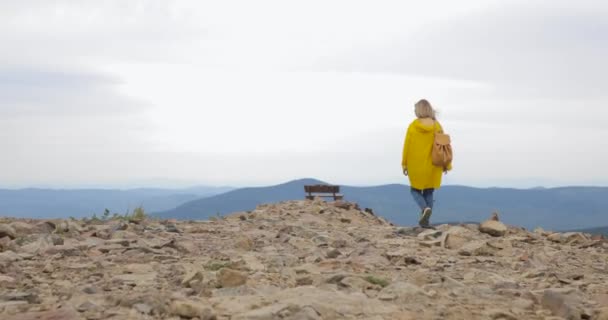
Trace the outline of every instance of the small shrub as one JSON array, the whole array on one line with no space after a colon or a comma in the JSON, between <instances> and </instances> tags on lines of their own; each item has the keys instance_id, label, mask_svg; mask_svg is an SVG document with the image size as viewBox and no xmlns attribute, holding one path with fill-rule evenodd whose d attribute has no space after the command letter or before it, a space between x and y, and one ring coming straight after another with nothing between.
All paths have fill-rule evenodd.
<instances>
[{"instance_id":1,"label":"small shrub","mask_svg":"<svg viewBox=\"0 0 608 320\"><path fill-rule=\"evenodd\" d=\"M210 262L203 267L207 270L213 271L217 271L225 267L228 267L230 264L230 262L223 262L213 261L215 262Z\"/></svg>"},{"instance_id":2,"label":"small shrub","mask_svg":"<svg viewBox=\"0 0 608 320\"><path fill-rule=\"evenodd\" d=\"M142 206L139 206L134 209L132 214L129 218L129 220L142 221L143 219L144 221L147 216Z\"/></svg>"},{"instance_id":3,"label":"small shrub","mask_svg":"<svg viewBox=\"0 0 608 320\"><path fill-rule=\"evenodd\" d=\"M372 284L381 286L383 288L389 285L389 281L385 279L379 278L371 275L364 278L367 281Z\"/></svg>"},{"instance_id":4,"label":"small shrub","mask_svg":"<svg viewBox=\"0 0 608 320\"><path fill-rule=\"evenodd\" d=\"M104 220L108 220L109 216L110 216L110 212L109 209L106 208L104 211L102 218Z\"/></svg>"}]
</instances>

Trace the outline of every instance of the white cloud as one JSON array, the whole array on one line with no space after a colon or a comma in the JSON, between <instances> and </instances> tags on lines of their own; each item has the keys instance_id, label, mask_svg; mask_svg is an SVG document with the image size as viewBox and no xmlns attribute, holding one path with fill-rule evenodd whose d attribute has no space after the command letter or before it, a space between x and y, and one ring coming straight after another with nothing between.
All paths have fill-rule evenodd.
<instances>
[{"instance_id":1,"label":"white cloud","mask_svg":"<svg viewBox=\"0 0 608 320\"><path fill-rule=\"evenodd\" d=\"M608 6L599 1L568 2L564 1L429 1L416 3L399 1L142 1L44 1L3 1L0 6L0 145L9 157L2 157L0 180L12 184L34 184L125 183L160 178L219 184L263 184L310 176L342 183L362 184L404 181L399 169L403 133L412 116L413 102L425 96L440 109L442 123L452 133L456 150L456 170L447 177L449 183L492 184L497 181L554 180L565 185L608 180L608 170L596 164L608 161L608 153L596 152L593 157L582 157L608 137L603 126L608 116L603 106L608 102L606 82L608 46Z\"/></svg>"}]
</instances>

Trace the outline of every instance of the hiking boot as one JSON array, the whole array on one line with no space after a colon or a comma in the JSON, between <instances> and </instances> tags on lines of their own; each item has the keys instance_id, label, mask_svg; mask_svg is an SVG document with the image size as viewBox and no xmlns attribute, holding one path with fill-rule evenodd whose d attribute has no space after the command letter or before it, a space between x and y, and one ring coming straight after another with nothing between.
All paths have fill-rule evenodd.
<instances>
[{"instance_id":1,"label":"hiking boot","mask_svg":"<svg viewBox=\"0 0 608 320\"><path fill-rule=\"evenodd\" d=\"M425 208L422 213L421 217L419 221L419 225L424 228L428 228L430 226L429 223L432 212L431 208Z\"/></svg>"}]
</instances>

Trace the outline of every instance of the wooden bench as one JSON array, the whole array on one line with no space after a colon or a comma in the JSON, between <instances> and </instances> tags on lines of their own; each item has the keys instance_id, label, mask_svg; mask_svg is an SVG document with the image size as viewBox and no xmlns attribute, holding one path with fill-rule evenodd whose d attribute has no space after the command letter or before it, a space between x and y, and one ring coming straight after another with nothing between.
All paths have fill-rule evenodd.
<instances>
[{"instance_id":1,"label":"wooden bench","mask_svg":"<svg viewBox=\"0 0 608 320\"><path fill-rule=\"evenodd\" d=\"M343 199L343 195L338 193L340 192L340 186L331 185L305 185L304 188L307 194L305 199L312 200L317 196L322 197L333 197L335 201Z\"/></svg>"}]
</instances>

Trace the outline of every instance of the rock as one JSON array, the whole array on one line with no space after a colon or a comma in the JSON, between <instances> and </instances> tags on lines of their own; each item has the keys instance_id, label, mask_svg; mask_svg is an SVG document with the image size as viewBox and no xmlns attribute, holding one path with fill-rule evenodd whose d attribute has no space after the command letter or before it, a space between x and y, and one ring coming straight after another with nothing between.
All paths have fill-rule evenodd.
<instances>
[{"instance_id":1,"label":"rock","mask_svg":"<svg viewBox=\"0 0 608 320\"><path fill-rule=\"evenodd\" d=\"M441 231L436 230L428 229L430 230L426 230L418 234L418 239L425 241L433 241L439 238L444 233Z\"/></svg>"},{"instance_id":2,"label":"rock","mask_svg":"<svg viewBox=\"0 0 608 320\"><path fill-rule=\"evenodd\" d=\"M520 318L513 314L507 311L503 310L490 310L487 312L489 320L490 319L503 320L520 320Z\"/></svg>"},{"instance_id":3,"label":"rock","mask_svg":"<svg viewBox=\"0 0 608 320\"><path fill-rule=\"evenodd\" d=\"M570 244L579 244L589 242L587 241L591 240L582 233L578 232L567 232L562 235L565 239L566 242Z\"/></svg>"},{"instance_id":4,"label":"rock","mask_svg":"<svg viewBox=\"0 0 608 320\"><path fill-rule=\"evenodd\" d=\"M6 317L3 317L3 320L80 320L81 318L76 311L63 309L58 310L37 312L28 312L22 313L15 315L10 315Z\"/></svg>"},{"instance_id":5,"label":"rock","mask_svg":"<svg viewBox=\"0 0 608 320\"><path fill-rule=\"evenodd\" d=\"M82 291L87 294L94 294L98 293L98 290L94 287L92 287L88 286L90 287L85 287Z\"/></svg>"},{"instance_id":6,"label":"rock","mask_svg":"<svg viewBox=\"0 0 608 320\"><path fill-rule=\"evenodd\" d=\"M139 274L150 273L154 272L154 271L153 267L149 264L139 264L135 263L137 264L129 264L124 267L125 272L132 274Z\"/></svg>"},{"instance_id":7,"label":"rock","mask_svg":"<svg viewBox=\"0 0 608 320\"><path fill-rule=\"evenodd\" d=\"M238 271L227 268L222 268L217 275L220 286L225 288L228 287L235 287L243 285L247 282L247 275Z\"/></svg>"},{"instance_id":8,"label":"rock","mask_svg":"<svg viewBox=\"0 0 608 320\"><path fill-rule=\"evenodd\" d=\"M172 224L169 224L168 226L167 224L165 228L167 232L172 233L182 233L182 231L178 229L176 225Z\"/></svg>"},{"instance_id":9,"label":"rock","mask_svg":"<svg viewBox=\"0 0 608 320\"><path fill-rule=\"evenodd\" d=\"M553 315L569 320L581 319L582 310L581 309L581 302L578 294L576 294L573 290L553 289L549 289L544 291L541 301L542 307L551 311Z\"/></svg>"},{"instance_id":10,"label":"rock","mask_svg":"<svg viewBox=\"0 0 608 320\"><path fill-rule=\"evenodd\" d=\"M177 301L178 300L171 302L170 310L171 314L186 318L197 318L203 320L211 320L216 318L216 317L210 306L201 302L191 301L187 300Z\"/></svg>"},{"instance_id":11,"label":"rock","mask_svg":"<svg viewBox=\"0 0 608 320\"><path fill-rule=\"evenodd\" d=\"M75 222L76 226L66 225L63 220L41 220L0 217L0 224L14 226L17 238L0 237L0 319L22 320L35 313L35 319L55 316L58 308L66 313L58 318L75 319L213 319L368 319L372 320L395 319L523 319L540 320L573 318L601 320L608 304L608 241L580 233L560 233L557 242L546 239L552 232L533 233L516 226L510 227L502 237L492 237L479 231L479 224L441 225L432 230L415 227L400 228L356 208L345 209L323 201L301 201L260 205L242 220L240 212L214 221L160 221L150 217L138 225L118 220ZM168 224L183 232L166 232Z\"/></svg>"},{"instance_id":12,"label":"rock","mask_svg":"<svg viewBox=\"0 0 608 320\"><path fill-rule=\"evenodd\" d=\"M385 287L378 295L378 299L385 301L399 300L396 302L415 301L419 301L423 299L427 298L425 292L419 287L413 284L406 282L396 282Z\"/></svg>"},{"instance_id":13,"label":"rock","mask_svg":"<svg viewBox=\"0 0 608 320\"><path fill-rule=\"evenodd\" d=\"M518 298L512 302L513 307L523 310L533 310L534 308L534 301L528 299Z\"/></svg>"},{"instance_id":14,"label":"rock","mask_svg":"<svg viewBox=\"0 0 608 320\"><path fill-rule=\"evenodd\" d=\"M456 250L459 249L465 245L466 243L470 241L470 238L464 237L460 235L456 234L447 234L444 244L444 248Z\"/></svg>"},{"instance_id":15,"label":"rock","mask_svg":"<svg viewBox=\"0 0 608 320\"><path fill-rule=\"evenodd\" d=\"M16 261L22 260L22 259L19 255L12 251L6 251L0 253L0 266L3 265L7 265L12 263Z\"/></svg>"},{"instance_id":16,"label":"rock","mask_svg":"<svg viewBox=\"0 0 608 320\"><path fill-rule=\"evenodd\" d=\"M30 235L36 233L36 227L27 223L17 221L10 223L10 227L15 231L16 235L23 236ZM1 232L0 230L0 238L2 237ZM0 228L1 230L1 225Z\"/></svg>"},{"instance_id":17,"label":"rock","mask_svg":"<svg viewBox=\"0 0 608 320\"><path fill-rule=\"evenodd\" d=\"M568 240L560 233L553 233L549 235L548 234L547 239L550 241L557 243L564 243Z\"/></svg>"},{"instance_id":18,"label":"rock","mask_svg":"<svg viewBox=\"0 0 608 320\"><path fill-rule=\"evenodd\" d=\"M181 283L182 286L187 287L192 287L193 282L202 282L204 279L204 275L202 271L192 271L185 276Z\"/></svg>"},{"instance_id":19,"label":"rock","mask_svg":"<svg viewBox=\"0 0 608 320\"><path fill-rule=\"evenodd\" d=\"M0 273L0 284L4 285L8 284L12 284L15 283L16 280L13 278L8 276L2 275Z\"/></svg>"},{"instance_id":20,"label":"rock","mask_svg":"<svg viewBox=\"0 0 608 320\"><path fill-rule=\"evenodd\" d=\"M236 242L235 243L235 248L245 251L249 251L253 249L254 245L252 240L247 237L242 236L242 237L237 238Z\"/></svg>"},{"instance_id":21,"label":"rock","mask_svg":"<svg viewBox=\"0 0 608 320\"><path fill-rule=\"evenodd\" d=\"M77 311L82 313L87 312L96 312L100 310L100 307L93 303L89 301L87 301L81 304L77 307Z\"/></svg>"},{"instance_id":22,"label":"rock","mask_svg":"<svg viewBox=\"0 0 608 320\"><path fill-rule=\"evenodd\" d=\"M419 241L419 245L425 247L430 248L435 247L439 247L444 241L441 239L435 239L437 240Z\"/></svg>"},{"instance_id":23,"label":"rock","mask_svg":"<svg viewBox=\"0 0 608 320\"><path fill-rule=\"evenodd\" d=\"M67 245L63 244L65 245L58 245L50 247L44 250L44 254L46 255L50 255L61 254L65 256L69 256L70 257L83 255L82 251L74 246L72 245Z\"/></svg>"},{"instance_id":24,"label":"rock","mask_svg":"<svg viewBox=\"0 0 608 320\"><path fill-rule=\"evenodd\" d=\"M70 233L74 234L78 234L82 232L82 228L77 222L69 220L65 220L58 222L55 226L55 233L59 234Z\"/></svg>"},{"instance_id":25,"label":"rock","mask_svg":"<svg viewBox=\"0 0 608 320\"><path fill-rule=\"evenodd\" d=\"M349 277L345 277L340 281L340 285L344 287L353 289L357 291L362 292L373 287L377 286L359 277L355 277L347 276Z\"/></svg>"},{"instance_id":26,"label":"rock","mask_svg":"<svg viewBox=\"0 0 608 320\"><path fill-rule=\"evenodd\" d=\"M347 210L354 208L354 205L351 203L339 200L337 201L335 201L334 204L335 207Z\"/></svg>"},{"instance_id":27,"label":"rock","mask_svg":"<svg viewBox=\"0 0 608 320\"><path fill-rule=\"evenodd\" d=\"M0 224L0 238L7 237L11 239L15 239L17 236L17 234L15 230L9 225L4 224Z\"/></svg>"},{"instance_id":28,"label":"rock","mask_svg":"<svg viewBox=\"0 0 608 320\"><path fill-rule=\"evenodd\" d=\"M472 233L469 229L459 226L453 226L448 229L445 236L442 246L448 249L456 250L459 249L467 243L471 241L474 237Z\"/></svg>"},{"instance_id":29,"label":"rock","mask_svg":"<svg viewBox=\"0 0 608 320\"><path fill-rule=\"evenodd\" d=\"M64 245L64 240L61 236L54 234L52 235L50 235L51 243L56 246L60 245Z\"/></svg>"},{"instance_id":30,"label":"rock","mask_svg":"<svg viewBox=\"0 0 608 320\"><path fill-rule=\"evenodd\" d=\"M468 243L460 248L458 252L460 255L467 256L493 256L498 249L488 246L487 241L481 240L477 240Z\"/></svg>"},{"instance_id":31,"label":"rock","mask_svg":"<svg viewBox=\"0 0 608 320\"><path fill-rule=\"evenodd\" d=\"M339 250L336 249L329 251L326 255L326 257L329 259L334 259L340 256L341 254L341 252Z\"/></svg>"},{"instance_id":32,"label":"rock","mask_svg":"<svg viewBox=\"0 0 608 320\"><path fill-rule=\"evenodd\" d=\"M152 307L147 304L143 303L138 303L133 305L133 308L139 312L146 315L151 314L152 310L153 310Z\"/></svg>"},{"instance_id":33,"label":"rock","mask_svg":"<svg viewBox=\"0 0 608 320\"><path fill-rule=\"evenodd\" d=\"M592 319L601 320L608 320L608 307L599 309L595 312L595 317Z\"/></svg>"},{"instance_id":34,"label":"rock","mask_svg":"<svg viewBox=\"0 0 608 320\"><path fill-rule=\"evenodd\" d=\"M507 231L507 227L501 222L496 220L489 220L482 222L479 227L479 231L490 235L496 237L504 236L505 235Z\"/></svg>"}]
</instances>

